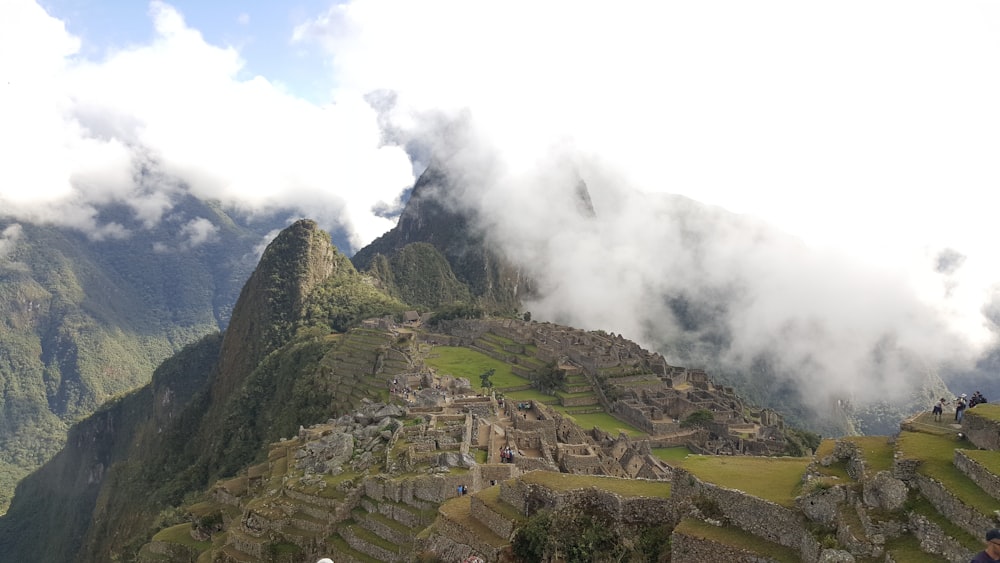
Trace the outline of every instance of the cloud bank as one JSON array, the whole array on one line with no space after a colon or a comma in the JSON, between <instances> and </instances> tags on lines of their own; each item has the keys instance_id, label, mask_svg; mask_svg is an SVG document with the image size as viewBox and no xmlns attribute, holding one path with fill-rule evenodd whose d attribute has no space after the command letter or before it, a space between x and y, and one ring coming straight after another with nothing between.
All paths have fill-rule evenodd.
<instances>
[{"instance_id":1,"label":"cloud bank","mask_svg":"<svg viewBox=\"0 0 1000 563\"><path fill-rule=\"evenodd\" d=\"M461 202L488 219L483 226L512 256L527 257L544 294L532 311L589 328L605 328L648 343L666 343L694 330L725 344L726 362L745 366L765 353L819 395L855 393L878 397L906 392L920 373L945 365L968 365L995 337L993 324L982 314L1000 279L1000 263L993 259L999 138L1000 96L1000 12L987 3L857 2L816 5L780 1L689 3L510 2L501 4L357 0L339 4L296 29L295 40L324 45L343 90L395 92L388 119L399 131L431 144L466 185ZM579 177L586 181L598 216L593 220L576 214L572 187ZM678 194L728 211L712 212L659 194ZM455 130L440 127L442 114L462 125L463 141L455 143ZM678 306L702 309L678 316Z\"/></svg>"},{"instance_id":2,"label":"cloud bank","mask_svg":"<svg viewBox=\"0 0 1000 563\"><path fill-rule=\"evenodd\" d=\"M372 212L373 207L398 207L400 193L414 182L409 161L403 149L383 143L376 113L359 94L341 93L331 104L316 107L259 76L244 80L238 76L243 64L236 49L207 44L198 31L187 27L181 14L167 4L154 1L149 6L156 37L150 43L122 48L95 62L78 58L79 41L67 33L64 25L30 0L13 0L0 6L0 62L5 84L0 84L0 149L5 157L0 172L0 207L21 220L56 223L84 230L94 238L128 236L120 226L98 222L96 207L113 202L131 205L136 217L149 225L157 223L183 192L220 201L250 213L283 209L316 218L327 228L343 226L358 248L391 227L392 221Z\"/></svg>"}]
</instances>

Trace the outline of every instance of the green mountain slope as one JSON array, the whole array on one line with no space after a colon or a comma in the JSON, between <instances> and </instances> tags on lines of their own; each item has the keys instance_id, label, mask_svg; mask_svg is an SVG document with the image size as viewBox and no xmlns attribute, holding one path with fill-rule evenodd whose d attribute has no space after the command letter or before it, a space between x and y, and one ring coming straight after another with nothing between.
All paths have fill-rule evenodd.
<instances>
[{"instance_id":1,"label":"green mountain slope","mask_svg":"<svg viewBox=\"0 0 1000 563\"><path fill-rule=\"evenodd\" d=\"M361 317L400 313L406 306L375 289L372 280L357 273L349 261L333 247L328 236L311 221L300 221L285 230L270 244L242 292L224 337L208 337L190 346L161 366L150 384L111 403L76 426L60 455L20 483L9 513L0 520L0 544L19 561L67 560L110 561L113 553L132 553L147 539L145 534L161 511L180 502L185 494L251 463L263 444L294 432L300 424L311 422L328 412L338 393L319 378L340 362L356 362L358 358L329 356L341 341L330 334L330 327L359 322ZM374 350L369 358L361 360L362 369L371 370L379 358Z\"/></svg>"},{"instance_id":2,"label":"green mountain slope","mask_svg":"<svg viewBox=\"0 0 1000 563\"><path fill-rule=\"evenodd\" d=\"M147 383L156 365L183 346L225 326L243 280L252 269L255 259L254 248L269 225L241 226L217 206L190 199L178 205L172 217L149 229L133 220L122 210L108 209L104 220L116 220L131 233L128 237L91 240L78 231L19 223L12 250L0 259L0 505L0 512L5 510L16 482L61 448L69 424L93 412L103 401ZM184 227L196 221L209 234L196 245ZM16 224L12 220L0 218L0 231Z\"/></svg>"}]
</instances>

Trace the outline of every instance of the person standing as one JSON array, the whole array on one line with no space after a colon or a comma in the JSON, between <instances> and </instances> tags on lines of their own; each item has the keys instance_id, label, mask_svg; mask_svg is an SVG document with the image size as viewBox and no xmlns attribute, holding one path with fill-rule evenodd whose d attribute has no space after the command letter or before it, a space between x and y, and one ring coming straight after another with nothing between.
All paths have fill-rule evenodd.
<instances>
[{"instance_id":1,"label":"person standing","mask_svg":"<svg viewBox=\"0 0 1000 563\"><path fill-rule=\"evenodd\" d=\"M955 422L961 423L964 415L964 411L967 406L967 401L966 399L967 395L963 393L957 400L956 403Z\"/></svg>"},{"instance_id":2,"label":"person standing","mask_svg":"<svg viewBox=\"0 0 1000 563\"><path fill-rule=\"evenodd\" d=\"M932 412L934 420L940 422L942 418L943 408L946 402L945 398L941 398L933 407Z\"/></svg>"},{"instance_id":3,"label":"person standing","mask_svg":"<svg viewBox=\"0 0 1000 563\"><path fill-rule=\"evenodd\" d=\"M969 563L991 563L1000 561L1000 529L994 529L987 531L985 538L986 538L985 549L977 554Z\"/></svg>"}]
</instances>

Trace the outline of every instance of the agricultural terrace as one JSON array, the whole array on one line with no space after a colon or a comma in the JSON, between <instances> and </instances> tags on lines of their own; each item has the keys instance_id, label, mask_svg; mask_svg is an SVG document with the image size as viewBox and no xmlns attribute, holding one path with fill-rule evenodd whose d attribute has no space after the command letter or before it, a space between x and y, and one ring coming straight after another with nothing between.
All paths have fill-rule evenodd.
<instances>
[{"instance_id":1,"label":"agricultural terrace","mask_svg":"<svg viewBox=\"0 0 1000 563\"><path fill-rule=\"evenodd\" d=\"M480 352L461 347L441 346L434 346L424 359L424 363L441 374L467 378L473 388L480 388L480 375L492 369L496 370L490 379L495 389L528 385L530 381L512 373L509 364L490 357Z\"/></svg>"},{"instance_id":2,"label":"agricultural terrace","mask_svg":"<svg viewBox=\"0 0 1000 563\"><path fill-rule=\"evenodd\" d=\"M535 470L524 474L520 479L523 483L537 484L555 491L568 491L592 488L609 491L624 497L670 498L670 482L638 479L625 479L613 477L559 473L550 471Z\"/></svg>"},{"instance_id":3,"label":"agricultural terrace","mask_svg":"<svg viewBox=\"0 0 1000 563\"><path fill-rule=\"evenodd\" d=\"M689 455L681 462L681 466L703 481L732 489L739 489L749 494L790 508L795 506L794 500L796 496L806 469L813 458L734 456L719 456Z\"/></svg>"},{"instance_id":4,"label":"agricultural terrace","mask_svg":"<svg viewBox=\"0 0 1000 563\"><path fill-rule=\"evenodd\" d=\"M982 489L956 467L953 463L955 448L971 445L967 442L962 441L955 435L934 435L922 432L907 432L903 431L897 441L897 447L903 459L917 459L921 461L917 469L919 473L937 480L961 501L985 515L992 515L996 507L996 500L982 493Z\"/></svg>"},{"instance_id":5,"label":"agricultural terrace","mask_svg":"<svg viewBox=\"0 0 1000 563\"><path fill-rule=\"evenodd\" d=\"M692 453L686 446L677 446L675 447L653 448L651 450L653 455L659 459L672 465L676 465L683 461L686 457Z\"/></svg>"},{"instance_id":6,"label":"agricultural terrace","mask_svg":"<svg viewBox=\"0 0 1000 563\"><path fill-rule=\"evenodd\" d=\"M552 408L567 417L573 420L577 425L586 430L596 427L611 434L616 437L622 432L632 438L646 438L648 435L635 427L605 412L583 413L573 413L568 409L554 404Z\"/></svg>"}]
</instances>

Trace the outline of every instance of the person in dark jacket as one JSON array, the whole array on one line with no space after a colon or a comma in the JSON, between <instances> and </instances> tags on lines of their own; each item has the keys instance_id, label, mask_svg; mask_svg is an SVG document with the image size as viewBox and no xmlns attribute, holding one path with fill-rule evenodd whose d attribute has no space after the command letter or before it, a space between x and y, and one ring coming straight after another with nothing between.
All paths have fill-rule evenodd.
<instances>
[{"instance_id":1,"label":"person in dark jacket","mask_svg":"<svg viewBox=\"0 0 1000 563\"><path fill-rule=\"evenodd\" d=\"M1000 561L1000 529L993 528L986 533L985 550L980 552L972 559L970 563L991 563Z\"/></svg>"}]
</instances>

